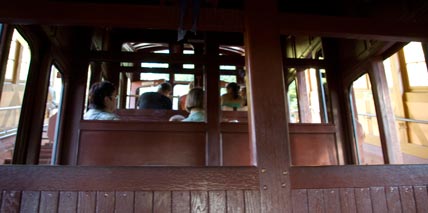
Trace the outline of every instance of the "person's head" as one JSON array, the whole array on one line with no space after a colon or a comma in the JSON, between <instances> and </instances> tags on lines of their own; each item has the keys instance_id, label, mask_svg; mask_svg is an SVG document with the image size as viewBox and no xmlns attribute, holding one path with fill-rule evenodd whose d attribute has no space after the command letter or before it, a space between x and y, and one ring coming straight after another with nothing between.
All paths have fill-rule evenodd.
<instances>
[{"instance_id":1,"label":"person's head","mask_svg":"<svg viewBox=\"0 0 428 213\"><path fill-rule=\"evenodd\" d=\"M193 89L194 87L194 82L192 82L194 81L190 82L188 86L189 86L189 90Z\"/></svg>"},{"instance_id":2,"label":"person's head","mask_svg":"<svg viewBox=\"0 0 428 213\"><path fill-rule=\"evenodd\" d=\"M186 99L186 108L189 112L193 109L203 109L204 107L204 92L202 88L194 88L189 91L189 92Z\"/></svg>"},{"instance_id":3,"label":"person's head","mask_svg":"<svg viewBox=\"0 0 428 213\"><path fill-rule=\"evenodd\" d=\"M160 84L158 88L158 92L168 97L169 97L172 91L172 87L171 84L170 84L166 82L165 82L161 84Z\"/></svg>"},{"instance_id":4,"label":"person's head","mask_svg":"<svg viewBox=\"0 0 428 213\"><path fill-rule=\"evenodd\" d=\"M238 98L239 96L239 92L240 86L236 83L232 82L230 83L226 86L227 92L227 93L232 95L234 99Z\"/></svg>"},{"instance_id":5,"label":"person's head","mask_svg":"<svg viewBox=\"0 0 428 213\"><path fill-rule=\"evenodd\" d=\"M90 89L89 94L89 103L91 108L93 108L110 112L113 112L116 108L116 90L114 86L111 82L105 81L101 82L98 82L93 84Z\"/></svg>"}]
</instances>

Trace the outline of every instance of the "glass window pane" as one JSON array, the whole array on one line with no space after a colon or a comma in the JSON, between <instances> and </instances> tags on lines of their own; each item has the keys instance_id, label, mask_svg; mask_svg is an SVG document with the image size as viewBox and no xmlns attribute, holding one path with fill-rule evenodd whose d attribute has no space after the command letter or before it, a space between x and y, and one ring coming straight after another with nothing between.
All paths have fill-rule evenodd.
<instances>
[{"instance_id":1,"label":"glass window pane","mask_svg":"<svg viewBox=\"0 0 428 213\"><path fill-rule=\"evenodd\" d=\"M427 87L428 85L428 73L424 54L421 43L419 42L411 42L403 48L404 52L405 62L406 60L407 73L410 87L422 87L420 86Z\"/></svg>"}]
</instances>

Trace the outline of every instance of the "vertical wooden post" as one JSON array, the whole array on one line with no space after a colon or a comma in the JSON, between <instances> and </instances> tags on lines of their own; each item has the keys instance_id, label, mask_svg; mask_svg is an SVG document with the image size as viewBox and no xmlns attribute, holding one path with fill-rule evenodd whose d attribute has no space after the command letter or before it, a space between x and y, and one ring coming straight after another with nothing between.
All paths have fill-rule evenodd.
<instances>
[{"instance_id":1,"label":"vertical wooden post","mask_svg":"<svg viewBox=\"0 0 428 213\"><path fill-rule=\"evenodd\" d=\"M6 70L7 63L9 52L10 46L10 42L12 38L14 28L9 25L3 24L0 34L0 86L0 99L1 99L4 81Z\"/></svg>"},{"instance_id":2,"label":"vertical wooden post","mask_svg":"<svg viewBox=\"0 0 428 213\"><path fill-rule=\"evenodd\" d=\"M250 139L256 144L257 150L257 162L259 170L261 197L261 204L262 212L291 212L291 196L289 176L290 160L289 150L288 125L286 106L286 96L283 73L280 38L277 20L277 8L276 1L264 1L250 0L246 1L245 14L245 34L246 64L248 71L249 87L249 91L251 95L250 106Z\"/></svg>"},{"instance_id":3,"label":"vertical wooden post","mask_svg":"<svg viewBox=\"0 0 428 213\"><path fill-rule=\"evenodd\" d=\"M204 73L206 105L207 127L207 134L206 157L206 165L211 166L222 166L222 160L220 130L220 104L219 79L219 66L214 60L210 60L205 66ZM214 37L208 34L207 36L205 54L211 59L215 58L218 54L218 48L219 50L218 41Z\"/></svg>"},{"instance_id":4,"label":"vertical wooden post","mask_svg":"<svg viewBox=\"0 0 428 213\"><path fill-rule=\"evenodd\" d=\"M310 109L309 98L309 94L308 92L306 79L305 72L304 70L298 70L296 73L297 82L296 87L297 85L297 89L299 113L300 123L311 123L312 121L312 114Z\"/></svg>"},{"instance_id":5,"label":"vertical wooden post","mask_svg":"<svg viewBox=\"0 0 428 213\"><path fill-rule=\"evenodd\" d=\"M75 41L79 41L79 45L74 45L75 49L72 50L72 61L70 69L65 74L64 82L63 113L61 120L61 128L63 131L60 136L60 142L58 147L59 155L57 164L68 165L77 165L77 158L80 122L83 116L83 110L87 76L87 70L89 62L87 58L81 57L87 55L88 55L91 38L90 32L84 29L79 29L75 35L76 39Z\"/></svg>"},{"instance_id":6,"label":"vertical wooden post","mask_svg":"<svg viewBox=\"0 0 428 213\"><path fill-rule=\"evenodd\" d=\"M400 150L400 143L395 120L394 112L391 105L391 101L386 77L383 65L381 58L375 58L371 63L370 76L370 80L372 87L374 95L373 96L375 102L375 106L376 112L379 128L380 137L382 146L384 158L386 164L399 164L403 163L402 155Z\"/></svg>"}]
</instances>

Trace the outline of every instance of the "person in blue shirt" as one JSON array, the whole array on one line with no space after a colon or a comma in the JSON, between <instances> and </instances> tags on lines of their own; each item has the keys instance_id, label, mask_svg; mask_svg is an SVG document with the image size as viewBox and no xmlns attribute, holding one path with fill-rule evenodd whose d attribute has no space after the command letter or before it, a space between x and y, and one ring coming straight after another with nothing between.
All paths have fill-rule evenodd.
<instances>
[{"instance_id":1,"label":"person in blue shirt","mask_svg":"<svg viewBox=\"0 0 428 213\"><path fill-rule=\"evenodd\" d=\"M116 109L116 99L117 93L115 88L112 83L107 81L99 82L93 84L90 89L89 94L89 110L85 113L84 118L86 120L119 120L119 117L113 113Z\"/></svg>"},{"instance_id":2,"label":"person in blue shirt","mask_svg":"<svg viewBox=\"0 0 428 213\"><path fill-rule=\"evenodd\" d=\"M188 117L182 120L184 122L203 122L205 121L204 100L204 92L202 88L194 88L190 90L186 99L186 110L190 113Z\"/></svg>"}]
</instances>

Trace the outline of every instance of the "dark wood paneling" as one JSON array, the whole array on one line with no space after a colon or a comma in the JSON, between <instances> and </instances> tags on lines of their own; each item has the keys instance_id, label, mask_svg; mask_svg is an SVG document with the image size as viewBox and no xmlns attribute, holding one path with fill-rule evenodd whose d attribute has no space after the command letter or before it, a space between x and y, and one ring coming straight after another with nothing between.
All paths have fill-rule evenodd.
<instances>
[{"instance_id":1,"label":"dark wood paneling","mask_svg":"<svg viewBox=\"0 0 428 213\"><path fill-rule=\"evenodd\" d=\"M171 192L169 191L156 191L154 192L153 201L153 212L160 213L170 213L171 211Z\"/></svg>"},{"instance_id":2,"label":"dark wood paneling","mask_svg":"<svg viewBox=\"0 0 428 213\"><path fill-rule=\"evenodd\" d=\"M38 191L23 191L22 194L21 204L20 208L20 212L25 213L27 213L38 212L39 206L40 196L40 192Z\"/></svg>"},{"instance_id":3,"label":"dark wood paneling","mask_svg":"<svg viewBox=\"0 0 428 213\"><path fill-rule=\"evenodd\" d=\"M257 213L261 212L260 196L260 192L257 190L245 190L244 192L245 212L248 213Z\"/></svg>"},{"instance_id":4,"label":"dark wood paneling","mask_svg":"<svg viewBox=\"0 0 428 213\"><path fill-rule=\"evenodd\" d=\"M415 200L416 202L417 212L428 212L428 204L427 199L428 201L427 187L425 186L414 186Z\"/></svg>"},{"instance_id":5,"label":"dark wood paneling","mask_svg":"<svg viewBox=\"0 0 428 213\"><path fill-rule=\"evenodd\" d=\"M173 122L152 122L130 121L93 121L95 120L87 121L80 121L80 131L90 130L95 131L121 130L126 131L126 130L131 131L133 130L138 131L144 131L148 132L152 131L173 132L206 132L206 124L202 122L198 123L188 122L177 123Z\"/></svg>"},{"instance_id":6,"label":"dark wood paneling","mask_svg":"<svg viewBox=\"0 0 428 213\"><path fill-rule=\"evenodd\" d=\"M397 187L387 187L386 190L386 197L388 212L392 212L393 213L398 212L402 212L401 202L400 197L399 188Z\"/></svg>"},{"instance_id":7,"label":"dark wood paneling","mask_svg":"<svg viewBox=\"0 0 428 213\"><path fill-rule=\"evenodd\" d=\"M209 206L208 199L208 192L204 191L192 191L191 194L191 212L194 213L208 213Z\"/></svg>"},{"instance_id":8,"label":"dark wood paneling","mask_svg":"<svg viewBox=\"0 0 428 213\"><path fill-rule=\"evenodd\" d=\"M355 200L354 188L342 188L340 189L339 189L341 204L341 212L345 212L345 213L349 212L352 213L357 211Z\"/></svg>"},{"instance_id":9,"label":"dark wood paneling","mask_svg":"<svg viewBox=\"0 0 428 213\"><path fill-rule=\"evenodd\" d=\"M385 190L384 187L371 187L370 189L371 199L373 206L373 212L380 213L384 213L388 212L386 198Z\"/></svg>"},{"instance_id":10,"label":"dark wood paneling","mask_svg":"<svg viewBox=\"0 0 428 213\"><path fill-rule=\"evenodd\" d=\"M97 192L96 211L99 212L114 212L115 200L115 193L110 191L101 191Z\"/></svg>"},{"instance_id":11,"label":"dark wood paneling","mask_svg":"<svg viewBox=\"0 0 428 213\"><path fill-rule=\"evenodd\" d=\"M172 194L172 212L175 213L180 213L185 212L189 213L190 211L190 192L188 191L173 191Z\"/></svg>"},{"instance_id":12,"label":"dark wood paneling","mask_svg":"<svg viewBox=\"0 0 428 213\"><path fill-rule=\"evenodd\" d=\"M96 192L90 191L80 191L78 196L78 213L86 213L95 212L96 208L96 196L97 196Z\"/></svg>"},{"instance_id":13,"label":"dark wood paneling","mask_svg":"<svg viewBox=\"0 0 428 213\"><path fill-rule=\"evenodd\" d=\"M324 206L323 191L319 189L308 189L307 194L308 192L308 206L309 212L325 212Z\"/></svg>"},{"instance_id":14,"label":"dark wood paneling","mask_svg":"<svg viewBox=\"0 0 428 213\"><path fill-rule=\"evenodd\" d=\"M329 124L315 124L303 123L299 124L293 123L294 124L289 124L289 128L290 134L331 134L336 132L335 127L336 129L335 125Z\"/></svg>"},{"instance_id":15,"label":"dark wood paneling","mask_svg":"<svg viewBox=\"0 0 428 213\"><path fill-rule=\"evenodd\" d=\"M116 191L115 194L115 201L116 199L115 208L116 210L120 210L121 213L128 213L126 212L133 213L134 211L134 192L132 191Z\"/></svg>"},{"instance_id":16,"label":"dark wood paneling","mask_svg":"<svg viewBox=\"0 0 428 213\"><path fill-rule=\"evenodd\" d=\"M248 133L222 133L221 136L222 145L223 163L224 166L250 166L256 160L251 158L253 156L250 148L251 146L248 136Z\"/></svg>"},{"instance_id":17,"label":"dark wood paneling","mask_svg":"<svg viewBox=\"0 0 428 213\"><path fill-rule=\"evenodd\" d=\"M413 188L412 186L400 186L399 189L400 193L400 197L402 205L403 213L406 213L417 212L416 210L416 206Z\"/></svg>"},{"instance_id":18,"label":"dark wood paneling","mask_svg":"<svg viewBox=\"0 0 428 213\"><path fill-rule=\"evenodd\" d=\"M1 212L18 212L20 207L21 193L20 191L14 191L10 190L12 191L3 191L2 196L1 208Z\"/></svg>"},{"instance_id":19,"label":"dark wood paneling","mask_svg":"<svg viewBox=\"0 0 428 213\"><path fill-rule=\"evenodd\" d=\"M93 190L115 190L119 191L138 190L217 190L254 189L258 189L258 176L256 167L212 167L208 168L176 167L155 167L149 168L145 167L75 167L71 166L67 167L39 166L2 166L0 169L0 189L9 190L69 190L74 191L78 190L82 191ZM112 184L111 180L123 180Z\"/></svg>"},{"instance_id":20,"label":"dark wood paneling","mask_svg":"<svg viewBox=\"0 0 428 213\"><path fill-rule=\"evenodd\" d=\"M241 213L245 212L244 199L244 195L242 190L236 190L232 191L228 191L226 192L227 202L227 212Z\"/></svg>"},{"instance_id":21,"label":"dark wood paneling","mask_svg":"<svg viewBox=\"0 0 428 213\"><path fill-rule=\"evenodd\" d=\"M42 191L41 194L40 204L40 208L39 210L40 212L49 213L55 213L58 211L58 207L59 195L58 191Z\"/></svg>"},{"instance_id":22,"label":"dark wood paneling","mask_svg":"<svg viewBox=\"0 0 428 213\"><path fill-rule=\"evenodd\" d=\"M292 187L293 189L322 188L354 187L390 186L397 185L425 185L428 181L428 165L393 165L371 166L355 166L349 165L347 166L334 166L312 167L292 167L290 171Z\"/></svg>"},{"instance_id":23,"label":"dark wood paneling","mask_svg":"<svg viewBox=\"0 0 428 213\"><path fill-rule=\"evenodd\" d=\"M371 213L372 211L372 205L371 200L370 189L368 188L358 188L354 190L356 202L357 211L361 213Z\"/></svg>"},{"instance_id":24,"label":"dark wood paneling","mask_svg":"<svg viewBox=\"0 0 428 213\"><path fill-rule=\"evenodd\" d=\"M142 110L138 109L122 109L120 110L116 110L116 114L120 117L121 120L126 120L145 121L145 122L149 121L153 121L160 122L158 121L168 122L170 117L178 114L187 117L189 113L187 111L179 110L156 110L146 109Z\"/></svg>"},{"instance_id":25,"label":"dark wood paneling","mask_svg":"<svg viewBox=\"0 0 428 213\"><path fill-rule=\"evenodd\" d=\"M290 133L290 146L292 158L292 164L298 166L309 166L332 165L338 165L338 158L336 148L335 134L298 134Z\"/></svg>"},{"instance_id":26,"label":"dark wood paneling","mask_svg":"<svg viewBox=\"0 0 428 213\"><path fill-rule=\"evenodd\" d=\"M294 213L306 213L309 211L308 206L308 194L306 189L299 189L297 190L292 190L292 208Z\"/></svg>"},{"instance_id":27,"label":"dark wood paneling","mask_svg":"<svg viewBox=\"0 0 428 213\"><path fill-rule=\"evenodd\" d=\"M135 192L135 212L148 213L152 213L153 211L153 192L149 191L138 191L140 192Z\"/></svg>"},{"instance_id":28,"label":"dark wood paneling","mask_svg":"<svg viewBox=\"0 0 428 213\"><path fill-rule=\"evenodd\" d=\"M77 212L78 193L77 192L67 191L61 191L59 194L59 201L58 212L70 213L74 213Z\"/></svg>"},{"instance_id":29,"label":"dark wood paneling","mask_svg":"<svg viewBox=\"0 0 428 213\"><path fill-rule=\"evenodd\" d=\"M325 208L325 212L330 213L339 213L341 212L340 205L340 193L338 189L324 189L324 198Z\"/></svg>"},{"instance_id":30,"label":"dark wood paneling","mask_svg":"<svg viewBox=\"0 0 428 213\"><path fill-rule=\"evenodd\" d=\"M209 191L209 212L213 212L224 213L226 212L226 192L224 191Z\"/></svg>"}]
</instances>

